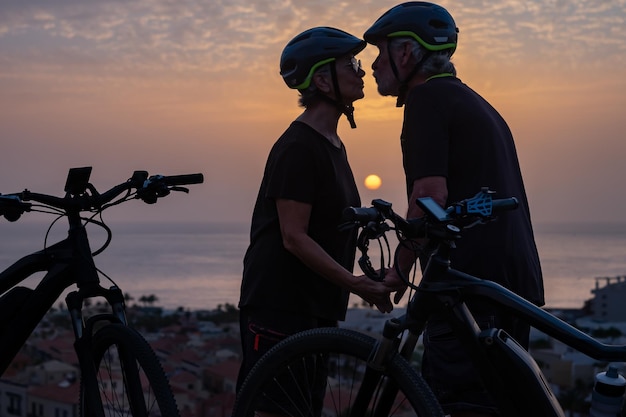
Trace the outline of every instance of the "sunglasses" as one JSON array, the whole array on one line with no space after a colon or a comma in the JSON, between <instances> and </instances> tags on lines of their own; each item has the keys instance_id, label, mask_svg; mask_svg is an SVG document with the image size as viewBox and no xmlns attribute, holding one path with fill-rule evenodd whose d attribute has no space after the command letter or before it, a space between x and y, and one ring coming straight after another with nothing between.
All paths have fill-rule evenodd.
<instances>
[{"instance_id":1,"label":"sunglasses","mask_svg":"<svg viewBox=\"0 0 626 417\"><path fill-rule=\"evenodd\" d=\"M349 66L351 66L354 72L357 74L362 70L361 61L356 59L355 57L351 57L350 63Z\"/></svg>"}]
</instances>

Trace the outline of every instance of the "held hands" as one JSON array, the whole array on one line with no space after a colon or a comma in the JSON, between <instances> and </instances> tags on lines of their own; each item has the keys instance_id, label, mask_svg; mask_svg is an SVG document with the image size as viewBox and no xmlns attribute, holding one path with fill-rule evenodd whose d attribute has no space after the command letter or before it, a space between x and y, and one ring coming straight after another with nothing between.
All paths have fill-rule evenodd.
<instances>
[{"instance_id":1,"label":"held hands","mask_svg":"<svg viewBox=\"0 0 626 417\"><path fill-rule=\"evenodd\" d=\"M358 276L358 287L353 292L358 295L371 305L375 305L378 310L383 313L390 313L393 309L393 305L390 298L391 293L395 291L394 302L397 304L406 290L406 284L397 276L393 270L386 270L385 277L382 282L372 280L365 275Z\"/></svg>"},{"instance_id":2,"label":"held hands","mask_svg":"<svg viewBox=\"0 0 626 417\"><path fill-rule=\"evenodd\" d=\"M391 290L391 292L395 292L394 299L394 304L398 304L402 298L406 291L407 285L404 280L399 277L397 272L394 267L390 269L386 270L384 282Z\"/></svg>"}]
</instances>

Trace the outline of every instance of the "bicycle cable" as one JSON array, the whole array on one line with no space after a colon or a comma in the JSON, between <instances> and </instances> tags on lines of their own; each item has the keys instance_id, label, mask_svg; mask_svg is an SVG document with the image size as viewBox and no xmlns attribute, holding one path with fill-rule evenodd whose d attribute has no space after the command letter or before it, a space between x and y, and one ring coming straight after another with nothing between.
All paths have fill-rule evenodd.
<instances>
[{"instance_id":1,"label":"bicycle cable","mask_svg":"<svg viewBox=\"0 0 626 417\"><path fill-rule=\"evenodd\" d=\"M37 204L33 204L30 211L35 212L47 214L53 214L58 215L51 223L48 227L44 236L43 250L46 251L48 247L48 239L53 226L58 221L66 215L62 210L50 206Z\"/></svg>"},{"instance_id":2,"label":"bicycle cable","mask_svg":"<svg viewBox=\"0 0 626 417\"><path fill-rule=\"evenodd\" d=\"M107 238L104 244L98 249L90 254L94 257L98 255L104 251L109 245L112 239L112 231L104 222L101 216L101 211L100 213L101 221L93 219L97 214L97 213L93 216L89 218L85 218L81 217L81 219L85 221L85 224L90 223L97 225L104 229L107 235Z\"/></svg>"},{"instance_id":3,"label":"bicycle cable","mask_svg":"<svg viewBox=\"0 0 626 417\"><path fill-rule=\"evenodd\" d=\"M412 290L417 290L419 287L414 284L417 273L417 264L421 255L424 255L424 246L420 244L413 239L406 238L401 231L396 228L393 229L396 231L396 236L399 242L399 245L394 254L394 266L396 273L405 284ZM407 277L399 268L398 260L400 247L402 247L412 252L415 260L412 269L412 278Z\"/></svg>"}]
</instances>

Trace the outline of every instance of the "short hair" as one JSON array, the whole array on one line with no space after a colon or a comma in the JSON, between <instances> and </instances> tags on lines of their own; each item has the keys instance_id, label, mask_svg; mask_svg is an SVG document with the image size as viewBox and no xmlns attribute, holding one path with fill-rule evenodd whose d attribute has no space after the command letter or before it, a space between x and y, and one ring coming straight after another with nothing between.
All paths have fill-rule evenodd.
<instances>
[{"instance_id":1,"label":"short hair","mask_svg":"<svg viewBox=\"0 0 626 417\"><path fill-rule=\"evenodd\" d=\"M389 48L397 48L406 43L410 43L413 56L418 62L425 53L429 53L426 59L422 62L418 73L427 76L431 76L443 73L450 73L456 76L456 69L454 65L451 61L450 52L449 50L436 51L428 51L414 39L409 37L398 37L390 39Z\"/></svg>"},{"instance_id":2,"label":"short hair","mask_svg":"<svg viewBox=\"0 0 626 417\"><path fill-rule=\"evenodd\" d=\"M317 87L314 82L311 82L309 86L305 89L299 90L300 95L298 103L301 107L307 108L311 104L319 99L322 94ZM321 66L314 72L313 77L317 74L331 74L330 67L331 63L328 63Z\"/></svg>"}]
</instances>

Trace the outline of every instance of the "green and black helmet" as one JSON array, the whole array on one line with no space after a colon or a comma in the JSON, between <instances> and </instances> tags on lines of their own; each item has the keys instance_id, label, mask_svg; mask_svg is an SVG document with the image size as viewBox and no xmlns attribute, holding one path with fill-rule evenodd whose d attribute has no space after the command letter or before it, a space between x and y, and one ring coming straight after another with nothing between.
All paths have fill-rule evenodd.
<instances>
[{"instance_id":1,"label":"green and black helmet","mask_svg":"<svg viewBox=\"0 0 626 417\"><path fill-rule=\"evenodd\" d=\"M412 37L425 48L431 52L449 50L450 56L454 53L458 40L458 30L452 17L445 8L429 2L413 1L400 4L392 8L382 15L364 34L364 39L369 43L374 43L381 39L397 37Z\"/></svg>"},{"instance_id":2,"label":"green and black helmet","mask_svg":"<svg viewBox=\"0 0 626 417\"><path fill-rule=\"evenodd\" d=\"M330 27L314 27L303 32L292 39L283 50L280 61L280 73L289 88L301 90L308 88L315 70L321 66L347 54L356 54L363 50L368 43L344 31Z\"/></svg>"}]
</instances>

